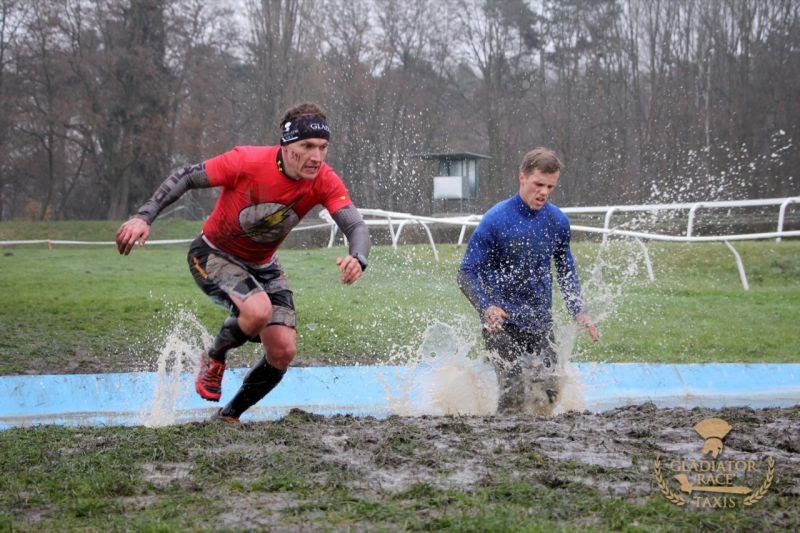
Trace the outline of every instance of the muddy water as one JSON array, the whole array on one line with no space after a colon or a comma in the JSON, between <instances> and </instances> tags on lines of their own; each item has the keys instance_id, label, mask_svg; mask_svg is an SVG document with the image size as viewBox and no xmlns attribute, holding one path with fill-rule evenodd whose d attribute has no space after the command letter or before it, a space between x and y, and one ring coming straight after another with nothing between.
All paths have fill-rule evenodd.
<instances>
[{"instance_id":1,"label":"muddy water","mask_svg":"<svg viewBox=\"0 0 800 533\"><path fill-rule=\"evenodd\" d=\"M408 361L396 375L394 385L384 384L391 411L396 414L406 416L478 415L483 416L495 414L499 396L498 384L493 363L497 363L495 354L480 350L473 350L474 340L447 324L436 322L427 328L415 357ZM557 403L551 404L544 390L534 384L532 379L526 388L523 412L535 415L550 415L577 410L583 410L582 388L577 371L570 363L570 357L575 337L575 327L560 328L557 335L558 342L556 346L559 356L557 371L561 392Z\"/></svg>"},{"instance_id":2,"label":"muddy water","mask_svg":"<svg viewBox=\"0 0 800 533\"><path fill-rule=\"evenodd\" d=\"M485 416L495 414L499 395L497 379L491 360L494 355L481 350L473 350L474 338L450 325L436 322L427 328L416 354L397 367L391 383L383 383L385 399L376 398L376 405L387 399L390 413L405 416L433 416L456 415ZM172 330L168 332L158 355L155 387L152 402L141 416L144 425L151 427L170 425L178 422L178 407L183 396L195 392L182 388L181 374L197 372L197 353L212 341L211 335L189 311L178 310ZM532 414L552 414L583 409L580 384L577 371L569 365L569 356L574 339L574 330L558 336L566 341L558 344L562 393L557 404L551 405L543 391L529 387L525 412Z\"/></svg>"},{"instance_id":3,"label":"muddy water","mask_svg":"<svg viewBox=\"0 0 800 533\"><path fill-rule=\"evenodd\" d=\"M800 406L787 409L658 409L652 403L615 409L601 414L571 412L553 416L412 416L387 418L340 416L326 417L294 410L281 420L226 427L226 437L214 453L240 452L251 447L253 456L264 455L265 438L269 443L269 454L289 458L301 454L303 464L313 464L316 482L343 485L358 493L377 498L421 484L470 491L502 478L546 487L587 486L610 498L660 497L659 479L663 480L670 494L690 499L674 479L674 465L711 460L702 451L704 441L692 427L702 420L713 417L724 418L732 427L718 461L733 464L738 461L754 465L752 470L733 479L735 483L747 487L794 501L800 498ZM189 464L159 465L152 481L168 485L189 475ZM277 430L282 437L278 442L269 437ZM660 479L655 461L663 463ZM301 449L288 442L303 442ZM697 484L697 473L690 474Z\"/></svg>"},{"instance_id":4,"label":"muddy water","mask_svg":"<svg viewBox=\"0 0 800 533\"><path fill-rule=\"evenodd\" d=\"M393 412L402 415L495 415L499 392L494 367L503 364L496 355L481 349L483 343L477 332L466 331L463 324L453 325L434 321L425 331L420 347L397 378L398 387L386 389ZM610 241L601 246L583 287L586 311L599 326L623 301L625 288L630 286L632 280L641 278L642 256L631 243ZM556 376L560 392L556 403L550 402L542 384L536 384L533 375L528 376L525 388L523 414L550 416L584 409L583 388L578 371L571 363L578 335L582 334L575 322L561 311L556 310L554 327L555 347L558 357Z\"/></svg>"},{"instance_id":5,"label":"muddy water","mask_svg":"<svg viewBox=\"0 0 800 533\"><path fill-rule=\"evenodd\" d=\"M755 410L748 407L719 409L658 409L652 404L631 406L602 413L584 412L582 385L570 361L579 331L571 321L563 320L556 325L561 393L557 405L543 405L533 393L523 414L516 416L497 416L498 390L490 355L475 347L475 334L444 323L431 323L413 357L406 358L392 385L385 383L384 392L396 416L385 419L345 416L324 417L300 412L288 415L303 423L288 422L318 454L320 463L335 462L354 474L353 487L369 491L401 490L419 482L465 489L476 485L500 470L525 477L528 468L519 469L521 460L536 464L540 475L542 466L574 463L586 466L571 473L556 466L546 472L545 482L575 482L599 488L611 495L652 495L656 482L653 476L654 460L701 460L703 442L692 426L709 416L723 418L734 428L725 440L724 459L762 461L771 456L775 462L775 483L782 494L799 497L800 489L800 408ZM157 361L159 378L152 407L145 416L147 426L175 424L174 408L181 393L177 376L182 372L195 372L195 354L213 339L191 314L180 310ZM585 285L590 314L599 322L621 301L620 285L604 284L602 272L610 266L608 256L599 259ZM259 432L279 422L253 422L254 431ZM764 475L747 480L751 485L760 482ZM613 472L620 470L627 473L621 478ZM638 275L634 267L629 276Z\"/></svg>"}]
</instances>

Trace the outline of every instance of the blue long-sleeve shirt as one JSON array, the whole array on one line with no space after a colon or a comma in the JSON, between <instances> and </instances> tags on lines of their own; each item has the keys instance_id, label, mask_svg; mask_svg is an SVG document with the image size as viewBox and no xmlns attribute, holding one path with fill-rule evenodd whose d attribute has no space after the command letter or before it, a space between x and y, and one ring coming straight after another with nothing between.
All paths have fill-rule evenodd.
<instances>
[{"instance_id":1,"label":"blue long-sleeve shirt","mask_svg":"<svg viewBox=\"0 0 800 533\"><path fill-rule=\"evenodd\" d=\"M551 258L555 265L558 283L568 311L573 317L581 313L583 305L580 284L570 246L571 235L568 217L557 207L547 201L540 210L532 210L518 194L493 206L483 217L470 239L459 272L459 286L482 316L485 309L494 304L506 311L509 316L505 323L533 333L552 329L552 289Z\"/></svg>"}]
</instances>

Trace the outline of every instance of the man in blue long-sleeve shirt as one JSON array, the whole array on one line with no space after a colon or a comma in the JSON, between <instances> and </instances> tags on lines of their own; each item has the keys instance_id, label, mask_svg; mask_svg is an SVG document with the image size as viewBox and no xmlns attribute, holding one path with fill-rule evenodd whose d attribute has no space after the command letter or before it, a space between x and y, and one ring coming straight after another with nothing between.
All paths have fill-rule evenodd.
<instances>
[{"instance_id":1,"label":"man in blue long-sleeve shirt","mask_svg":"<svg viewBox=\"0 0 800 533\"><path fill-rule=\"evenodd\" d=\"M554 152L544 148L537 148L525 154L519 172L519 193L493 206L484 216L471 237L459 271L458 282L463 292L480 314L487 348L498 353L501 359L495 366L500 380L501 394L498 411L512 412L521 409L524 399L524 379L541 379L542 374L556 370L556 353L553 347L552 288L551 259L555 266L558 282L567 310L576 321L586 327L593 341L600 339L599 331L584 311L580 283L570 248L570 228L567 216L548 200L559 179L562 163ZM549 379L546 390L549 401L555 403L558 393L555 382Z\"/></svg>"}]
</instances>

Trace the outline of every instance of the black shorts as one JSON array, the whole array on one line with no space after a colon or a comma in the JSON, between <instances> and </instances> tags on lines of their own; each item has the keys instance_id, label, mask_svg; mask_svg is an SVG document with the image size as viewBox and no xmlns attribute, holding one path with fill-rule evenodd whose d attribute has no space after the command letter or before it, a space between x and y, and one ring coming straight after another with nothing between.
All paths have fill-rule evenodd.
<instances>
[{"instance_id":1,"label":"black shorts","mask_svg":"<svg viewBox=\"0 0 800 533\"><path fill-rule=\"evenodd\" d=\"M256 292L266 292L273 307L272 317L269 324L276 324L296 328L296 317L292 292L289 288L285 274L277 259L264 266L258 266L247 263L212 247L200 236L191 243L187 258L190 270L196 283L210 298L215 303L238 315L238 310L231 299L230 294L243 301Z\"/></svg>"}]
</instances>

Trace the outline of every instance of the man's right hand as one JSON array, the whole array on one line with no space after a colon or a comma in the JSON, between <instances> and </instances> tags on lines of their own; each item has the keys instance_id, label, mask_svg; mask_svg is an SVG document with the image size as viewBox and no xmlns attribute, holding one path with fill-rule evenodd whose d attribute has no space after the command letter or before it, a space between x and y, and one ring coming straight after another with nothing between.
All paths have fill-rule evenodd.
<instances>
[{"instance_id":1,"label":"man's right hand","mask_svg":"<svg viewBox=\"0 0 800 533\"><path fill-rule=\"evenodd\" d=\"M484 326L489 332L494 333L502 330L503 322L508 318L508 314L501 308L497 306L490 306L483 312Z\"/></svg>"},{"instance_id":2,"label":"man's right hand","mask_svg":"<svg viewBox=\"0 0 800 533\"><path fill-rule=\"evenodd\" d=\"M136 244L137 242L143 247L149 235L150 229L150 225L142 219L137 217L133 217L121 225L116 234L116 242L118 251L122 255L128 255Z\"/></svg>"}]
</instances>

